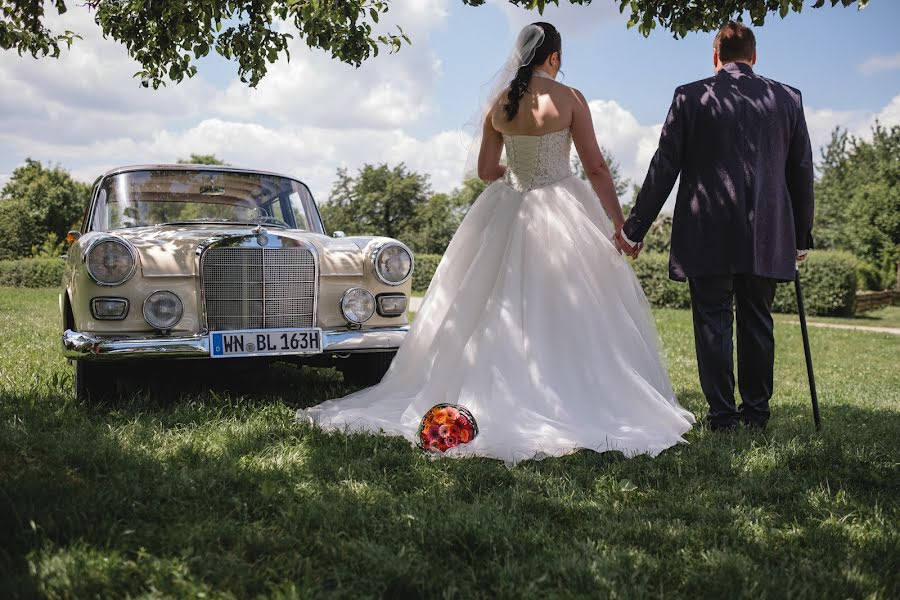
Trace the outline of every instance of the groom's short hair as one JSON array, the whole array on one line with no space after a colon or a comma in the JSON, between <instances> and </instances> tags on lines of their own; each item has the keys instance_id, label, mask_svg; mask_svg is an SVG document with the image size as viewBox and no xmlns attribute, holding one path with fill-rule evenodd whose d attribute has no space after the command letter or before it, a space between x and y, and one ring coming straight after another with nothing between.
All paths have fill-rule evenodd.
<instances>
[{"instance_id":1,"label":"groom's short hair","mask_svg":"<svg viewBox=\"0 0 900 600\"><path fill-rule=\"evenodd\" d=\"M752 60L756 47L755 37L751 29L739 22L731 21L720 29L715 38L714 47L722 63L744 60L748 61Z\"/></svg>"}]
</instances>

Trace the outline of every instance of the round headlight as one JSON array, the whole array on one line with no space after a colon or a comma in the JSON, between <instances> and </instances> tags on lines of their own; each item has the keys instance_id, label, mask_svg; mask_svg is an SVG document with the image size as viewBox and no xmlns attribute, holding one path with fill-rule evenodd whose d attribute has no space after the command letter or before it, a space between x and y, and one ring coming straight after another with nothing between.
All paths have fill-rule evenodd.
<instances>
[{"instance_id":1,"label":"round headlight","mask_svg":"<svg viewBox=\"0 0 900 600\"><path fill-rule=\"evenodd\" d=\"M164 330L168 330L172 328L181 320L183 313L183 304L179 297L175 294L169 291L157 291L150 295L145 301L143 305L143 315L148 324L155 329Z\"/></svg>"},{"instance_id":2,"label":"round headlight","mask_svg":"<svg viewBox=\"0 0 900 600\"><path fill-rule=\"evenodd\" d=\"M373 316L375 309L375 300L373 295L367 290L360 288L351 288L346 291L341 299L341 310L345 318L350 322L360 324L368 320Z\"/></svg>"},{"instance_id":3,"label":"round headlight","mask_svg":"<svg viewBox=\"0 0 900 600\"><path fill-rule=\"evenodd\" d=\"M111 238L99 241L89 248L85 261L88 274L98 284L109 286L119 285L129 280L135 271L136 263L134 250L123 240Z\"/></svg>"},{"instance_id":4,"label":"round headlight","mask_svg":"<svg viewBox=\"0 0 900 600\"><path fill-rule=\"evenodd\" d=\"M411 276L413 267L413 258L411 254L404 246L397 244L387 244L377 250L374 257L375 269L375 273L381 281L389 285L398 285L403 283Z\"/></svg>"}]
</instances>

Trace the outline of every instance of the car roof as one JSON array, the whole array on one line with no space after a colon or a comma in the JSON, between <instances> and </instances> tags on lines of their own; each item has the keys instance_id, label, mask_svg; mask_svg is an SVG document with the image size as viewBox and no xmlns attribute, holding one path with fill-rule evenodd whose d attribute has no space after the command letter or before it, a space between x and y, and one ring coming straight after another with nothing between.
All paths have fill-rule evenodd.
<instances>
[{"instance_id":1,"label":"car roof","mask_svg":"<svg viewBox=\"0 0 900 600\"><path fill-rule=\"evenodd\" d=\"M281 177L297 181L301 181L295 177L279 173L269 171L243 168L225 165L189 164L178 163L176 164L150 164L123 166L114 168L103 174L100 178L105 178L114 175L127 172L155 170L210 171L222 171L227 172L260 174Z\"/></svg>"}]
</instances>

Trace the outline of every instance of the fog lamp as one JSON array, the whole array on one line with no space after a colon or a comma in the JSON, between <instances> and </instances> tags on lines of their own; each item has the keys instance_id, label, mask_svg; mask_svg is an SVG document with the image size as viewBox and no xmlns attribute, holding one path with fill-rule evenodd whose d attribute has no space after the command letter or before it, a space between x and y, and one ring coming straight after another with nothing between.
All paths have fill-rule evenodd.
<instances>
[{"instance_id":1,"label":"fog lamp","mask_svg":"<svg viewBox=\"0 0 900 600\"><path fill-rule=\"evenodd\" d=\"M381 294L376 297L377 311L380 316L387 317L394 317L399 316L405 313L407 308L407 297L402 294Z\"/></svg>"},{"instance_id":2,"label":"fog lamp","mask_svg":"<svg viewBox=\"0 0 900 600\"><path fill-rule=\"evenodd\" d=\"M114 298L98 297L91 300L91 311L95 319L102 320L122 320L127 316L129 303L127 299L121 298Z\"/></svg>"}]
</instances>

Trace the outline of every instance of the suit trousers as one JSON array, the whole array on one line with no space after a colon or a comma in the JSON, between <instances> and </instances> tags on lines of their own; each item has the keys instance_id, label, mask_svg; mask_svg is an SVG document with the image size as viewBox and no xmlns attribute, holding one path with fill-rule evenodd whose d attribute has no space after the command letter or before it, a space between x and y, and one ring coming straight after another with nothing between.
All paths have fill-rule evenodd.
<instances>
[{"instance_id":1,"label":"suit trousers","mask_svg":"<svg viewBox=\"0 0 900 600\"><path fill-rule=\"evenodd\" d=\"M752 275L732 275L689 278L696 352L701 387L709 405L708 422L712 429L731 428L741 424L764 428L769 418L769 401L773 393L774 361L774 337L771 311L776 289L776 280ZM738 377L742 405L737 409L734 395L735 381L733 369L733 326L736 306Z\"/></svg>"}]
</instances>

